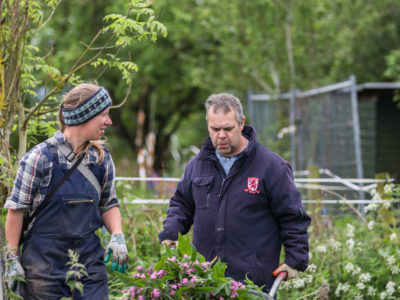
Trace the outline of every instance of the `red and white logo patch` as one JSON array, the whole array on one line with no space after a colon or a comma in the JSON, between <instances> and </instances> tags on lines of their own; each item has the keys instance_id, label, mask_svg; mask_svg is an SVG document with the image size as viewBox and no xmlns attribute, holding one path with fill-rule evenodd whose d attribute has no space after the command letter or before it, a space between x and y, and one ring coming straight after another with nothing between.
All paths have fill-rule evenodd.
<instances>
[{"instance_id":1,"label":"red and white logo patch","mask_svg":"<svg viewBox=\"0 0 400 300\"><path fill-rule=\"evenodd\" d=\"M259 189L258 191L259 178L257 177L248 177L247 184L247 188L243 190L246 192L250 192L248 193L252 194L260 193Z\"/></svg>"}]
</instances>

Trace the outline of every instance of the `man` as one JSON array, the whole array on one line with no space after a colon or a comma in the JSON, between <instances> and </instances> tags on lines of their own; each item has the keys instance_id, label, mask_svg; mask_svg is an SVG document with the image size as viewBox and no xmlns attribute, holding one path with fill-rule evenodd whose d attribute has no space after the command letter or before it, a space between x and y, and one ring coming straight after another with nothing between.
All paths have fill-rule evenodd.
<instances>
[{"instance_id":1,"label":"man","mask_svg":"<svg viewBox=\"0 0 400 300\"><path fill-rule=\"evenodd\" d=\"M311 220L304 210L300 194L295 186L291 168L289 164L276 154L268 150L257 141L255 130L251 127L244 125L245 119L240 101L232 95L223 93L212 95L206 101L206 117L208 124L209 137L203 145L200 152L187 165L174 195L171 199L167 217L164 222L164 229L159 235L160 241L169 244L176 242L179 233L186 234L193 224L193 242L195 247L207 260L211 260L217 256L227 264L226 276L243 281L246 276L258 285L265 285L268 292L276 274L285 269L288 273L288 279L296 276L297 270L304 271L308 263L308 236L307 229ZM284 263L279 266L281 247L283 243L285 250Z\"/></svg>"}]
</instances>

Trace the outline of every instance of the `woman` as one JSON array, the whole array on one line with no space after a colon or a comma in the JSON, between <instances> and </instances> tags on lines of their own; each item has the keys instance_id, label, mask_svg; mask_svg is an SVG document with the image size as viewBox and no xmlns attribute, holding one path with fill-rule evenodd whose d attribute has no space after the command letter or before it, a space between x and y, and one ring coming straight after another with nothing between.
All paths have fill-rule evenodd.
<instances>
[{"instance_id":1,"label":"woman","mask_svg":"<svg viewBox=\"0 0 400 300\"><path fill-rule=\"evenodd\" d=\"M73 299L108 299L107 274L105 265L103 261L104 251L95 232L103 223L111 234L110 242L107 247L108 257L112 251L113 259L113 267L123 272L127 266L127 251L122 230L119 204L116 198L114 182L115 170L111 156L100 139L112 122L109 116L109 108L113 102L105 88L90 84L80 84L68 92L64 97L59 110L59 120L62 128L51 138L33 148L21 161L11 196L7 199L5 206L8 210L5 229L8 246L8 277L10 286L14 276L25 277L26 283L21 286L21 293L24 299L58 299L71 296L71 292L65 281L68 268L66 264L69 260L67 249L71 249L79 254L79 262L85 265L88 275L79 280L83 283L83 294L75 293ZM18 245L25 211L32 213L50 192L63 178L68 171L83 154L84 159L65 181L57 189L40 211L30 226L23 245L21 257L18 256Z\"/></svg>"}]
</instances>

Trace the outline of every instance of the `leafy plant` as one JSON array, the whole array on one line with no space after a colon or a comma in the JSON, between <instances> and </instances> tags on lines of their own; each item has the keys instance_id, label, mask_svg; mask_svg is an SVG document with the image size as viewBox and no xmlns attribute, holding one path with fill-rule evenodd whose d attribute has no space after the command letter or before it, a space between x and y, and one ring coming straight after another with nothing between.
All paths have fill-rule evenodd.
<instances>
[{"instance_id":1,"label":"leafy plant","mask_svg":"<svg viewBox=\"0 0 400 300\"><path fill-rule=\"evenodd\" d=\"M79 291L83 296L83 285L80 281L84 276L88 276L85 265L79 263L79 254L70 249L68 251L68 255L70 259L67 263L66 265L70 266L68 271L67 272L66 276L66 280L65 280L71 291L71 297L63 297L62 300L73 299L76 292L77 291Z\"/></svg>"},{"instance_id":2,"label":"leafy plant","mask_svg":"<svg viewBox=\"0 0 400 300\"><path fill-rule=\"evenodd\" d=\"M119 299L229 299L263 299L261 288L254 285L250 280L246 280L246 286L242 283L225 276L226 264L216 258L211 262L206 261L205 258L198 253L191 244L189 236L179 236L179 240L177 249L171 249L165 246L165 254L161 257L160 261L153 266L142 264L136 267L136 271L130 276L122 275L118 275L124 282ZM259 293L260 296L250 295L246 292L250 289Z\"/></svg>"}]
</instances>

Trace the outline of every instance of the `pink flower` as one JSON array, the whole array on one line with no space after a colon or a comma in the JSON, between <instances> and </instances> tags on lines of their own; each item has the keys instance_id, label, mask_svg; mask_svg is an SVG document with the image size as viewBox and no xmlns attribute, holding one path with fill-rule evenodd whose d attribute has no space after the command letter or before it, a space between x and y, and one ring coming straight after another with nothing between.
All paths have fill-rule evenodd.
<instances>
[{"instance_id":1,"label":"pink flower","mask_svg":"<svg viewBox=\"0 0 400 300\"><path fill-rule=\"evenodd\" d=\"M138 266L137 269L139 271L143 270L143 267L142 266Z\"/></svg>"},{"instance_id":2,"label":"pink flower","mask_svg":"<svg viewBox=\"0 0 400 300\"><path fill-rule=\"evenodd\" d=\"M187 278L183 278L182 281L183 284L187 284L189 280Z\"/></svg>"},{"instance_id":3,"label":"pink flower","mask_svg":"<svg viewBox=\"0 0 400 300\"><path fill-rule=\"evenodd\" d=\"M126 290L123 289L122 291L121 289L121 293L126 293Z\"/></svg>"},{"instance_id":4,"label":"pink flower","mask_svg":"<svg viewBox=\"0 0 400 300\"><path fill-rule=\"evenodd\" d=\"M146 278L145 274L141 274L140 277L144 279Z\"/></svg>"},{"instance_id":5,"label":"pink flower","mask_svg":"<svg viewBox=\"0 0 400 300\"><path fill-rule=\"evenodd\" d=\"M138 299L139 300L144 300L144 297L143 296L139 296Z\"/></svg>"},{"instance_id":6,"label":"pink flower","mask_svg":"<svg viewBox=\"0 0 400 300\"><path fill-rule=\"evenodd\" d=\"M156 298L158 298L161 294L161 293L158 289L154 289L152 292L152 296Z\"/></svg>"},{"instance_id":7,"label":"pink flower","mask_svg":"<svg viewBox=\"0 0 400 300\"><path fill-rule=\"evenodd\" d=\"M189 256L186 254L184 254L184 258L187 258Z\"/></svg>"},{"instance_id":8,"label":"pink flower","mask_svg":"<svg viewBox=\"0 0 400 300\"><path fill-rule=\"evenodd\" d=\"M177 289L179 287L175 284L173 284L172 287L173 289Z\"/></svg>"},{"instance_id":9,"label":"pink flower","mask_svg":"<svg viewBox=\"0 0 400 300\"><path fill-rule=\"evenodd\" d=\"M150 276L151 279L157 279L157 273L155 272L153 272Z\"/></svg>"},{"instance_id":10,"label":"pink flower","mask_svg":"<svg viewBox=\"0 0 400 300\"><path fill-rule=\"evenodd\" d=\"M191 280L192 283L194 283L198 280L197 279L194 275Z\"/></svg>"},{"instance_id":11,"label":"pink flower","mask_svg":"<svg viewBox=\"0 0 400 300\"><path fill-rule=\"evenodd\" d=\"M171 292L170 290L170 295L174 295L175 293L175 291L173 289Z\"/></svg>"}]
</instances>

